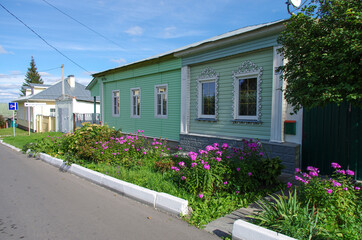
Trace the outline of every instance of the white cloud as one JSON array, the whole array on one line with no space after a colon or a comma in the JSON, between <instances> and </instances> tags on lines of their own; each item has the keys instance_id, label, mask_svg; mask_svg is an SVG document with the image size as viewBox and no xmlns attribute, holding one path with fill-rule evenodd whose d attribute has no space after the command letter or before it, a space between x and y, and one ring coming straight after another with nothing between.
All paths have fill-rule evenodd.
<instances>
[{"instance_id":1,"label":"white cloud","mask_svg":"<svg viewBox=\"0 0 362 240\"><path fill-rule=\"evenodd\" d=\"M6 50L0 45L0 54L15 54L12 52L10 52Z\"/></svg>"},{"instance_id":2,"label":"white cloud","mask_svg":"<svg viewBox=\"0 0 362 240\"><path fill-rule=\"evenodd\" d=\"M120 59L111 59L111 61L116 63L120 65L120 66L123 65L127 63L127 60L123 58L118 58Z\"/></svg>"},{"instance_id":3,"label":"white cloud","mask_svg":"<svg viewBox=\"0 0 362 240\"><path fill-rule=\"evenodd\" d=\"M143 28L139 27L140 26L135 26L133 27L132 27L125 31L128 34L132 36L141 36L143 33L144 32Z\"/></svg>"},{"instance_id":4,"label":"white cloud","mask_svg":"<svg viewBox=\"0 0 362 240\"><path fill-rule=\"evenodd\" d=\"M174 26L170 26L163 29L163 30L159 36L159 38L168 39L180 38L182 37L197 36L204 35L205 33L201 31L192 30L188 30L186 31L178 29Z\"/></svg>"}]
</instances>

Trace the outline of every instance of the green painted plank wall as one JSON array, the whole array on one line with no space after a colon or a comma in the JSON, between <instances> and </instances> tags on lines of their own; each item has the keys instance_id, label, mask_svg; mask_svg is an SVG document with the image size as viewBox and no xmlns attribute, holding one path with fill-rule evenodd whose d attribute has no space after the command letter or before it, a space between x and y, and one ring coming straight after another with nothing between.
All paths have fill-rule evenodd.
<instances>
[{"instance_id":1,"label":"green painted plank wall","mask_svg":"<svg viewBox=\"0 0 362 240\"><path fill-rule=\"evenodd\" d=\"M146 136L167 138L168 139L178 141L180 129L180 112L181 64L181 59L171 59L173 60L163 61L159 63L154 63L149 66L145 66L123 72L119 72L105 76L104 87L104 120L106 124L117 129L121 128L123 132L128 133L143 129ZM162 119L154 117L154 93L155 85L168 84L168 115L167 119ZM141 88L141 118L131 118L131 95L130 88ZM112 117L112 90L120 90L120 117Z\"/></svg>"},{"instance_id":2,"label":"green painted plank wall","mask_svg":"<svg viewBox=\"0 0 362 240\"><path fill-rule=\"evenodd\" d=\"M183 66L190 65L207 61L214 60L221 58L252 51L264 48L272 47L278 45L277 40L278 36L274 34L263 38L260 38L225 47L223 47L212 50L183 58L182 63Z\"/></svg>"},{"instance_id":3,"label":"green painted plank wall","mask_svg":"<svg viewBox=\"0 0 362 240\"><path fill-rule=\"evenodd\" d=\"M190 66L190 94L191 98L190 103L190 124L189 129L191 133L219 136L238 138L256 138L266 140L270 140L271 114L272 92L273 66L273 48L268 48L263 50L255 51L229 58L225 58L203 64ZM238 70L242 62L250 60L259 67L263 67L262 82L261 102L262 106L261 111L262 114L261 118L262 124L258 125L234 123L232 122L233 118L232 114L233 106L233 83L232 72ZM197 78L206 67L210 67L219 74L218 95L218 122L213 122L201 121L197 120Z\"/></svg>"},{"instance_id":4,"label":"green painted plank wall","mask_svg":"<svg viewBox=\"0 0 362 240\"><path fill-rule=\"evenodd\" d=\"M97 81L92 87L90 90L91 96L100 96L99 91L99 81Z\"/></svg>"}]
</instances>

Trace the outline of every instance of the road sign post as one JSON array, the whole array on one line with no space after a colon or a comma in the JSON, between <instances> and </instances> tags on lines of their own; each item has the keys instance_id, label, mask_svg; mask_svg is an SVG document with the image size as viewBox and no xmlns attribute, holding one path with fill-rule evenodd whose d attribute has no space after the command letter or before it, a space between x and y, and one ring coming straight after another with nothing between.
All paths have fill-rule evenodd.
<instances>
[{"instance_id":1,"label":"road sign post","mask_svg":"<svg viewBox=\"0 0 362 240\"><path fill-rule=\"evenodd\" d=\"M13 135L15 138L15 115L14 113L17 109L18 111L18 103L16 102L12 102L10 103L9 104L9 110L12 110L13 114Z\"/></svg>"}]
</instances>

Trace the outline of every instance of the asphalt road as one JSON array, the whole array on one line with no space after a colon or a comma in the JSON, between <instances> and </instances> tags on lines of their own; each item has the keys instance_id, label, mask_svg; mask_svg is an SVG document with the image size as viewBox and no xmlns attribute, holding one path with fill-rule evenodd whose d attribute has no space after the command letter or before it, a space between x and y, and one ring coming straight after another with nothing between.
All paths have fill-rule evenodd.
<instances>
[{"instance_id":1,"label":"asphalt road","mask_svg":"<svg viewBox=\"0 0 362 240\"><path fill-rule=\"evenodd\" d=\"M45 239L78 240L82 239L90 240L123 239L128 240L151 239L170 239L174 240L199 239L221 239L216 236L191 226L179 219L162 212L156 210L149 206L142 204L70 174L60 170L43 162L14 151L0 143L0 240L22 239L41 240Z\"/></svg>"}]
</instances>

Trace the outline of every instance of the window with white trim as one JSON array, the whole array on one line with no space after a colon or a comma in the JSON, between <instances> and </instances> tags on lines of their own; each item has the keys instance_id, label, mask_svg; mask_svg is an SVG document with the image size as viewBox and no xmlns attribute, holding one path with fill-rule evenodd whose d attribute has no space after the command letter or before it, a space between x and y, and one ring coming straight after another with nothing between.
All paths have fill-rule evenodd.
<instances>
[{"instance_id":1,"label":"window with white trim","mask_svg":"<svg viewBox=\"0 0 362 240\"><path fill-rule=\"evenodd\" d=\"M167 84L165 85L156 85L155 88L155 117L162 118L167 118L168 112L168 86Z\"/></svg>"},{"instance_id":2,"label":"window with white trim","mask_svg":"<svg viewBox=\"0 0 362 240\"><path fill-rule=\"evenodd\" d=\"M112 91L112 116L115 117L119 117L120 115L120 92L119 90L116 90Z\"/></svg>"},{"instance_id":3,"label":"window with white trim","mask_svg":"<svg viewBox=\"0 0 362 240\"><path fill-rule=\"evenodd\" d=\"M139 118L140 116L140 104L141 92L140 88L134 88L132 89L131 90L131 117L135 118Z\"/></svg>"},{"instance_id":4,"label":"window with white trim","mask_svg":"<svg viewBox=\"0 0 362 240\"><path fill-rule=\"evenodd\" d=\"M233 96L234 100L233 114L235 120L256 121L260 121L261 115L261 82L262 68L257 67L256 65L249 61L245 61L247 62L243 62L237 72L233 72L234 84L234 92Z\"/></svg>"},{"instance_id":5,"label":"window with white trim","mask_svg":"<svg viewBox=\"0 0 362 240\"><path fill-rule=\"evenodd\" d=\"M215 71L210 68L206 68L199 76L197 82L197 95L198 93L197 101L198 120L207 119L215 119L216 121L217 115L217 97L218 75Z\"/></svg>"}]
</instances>

